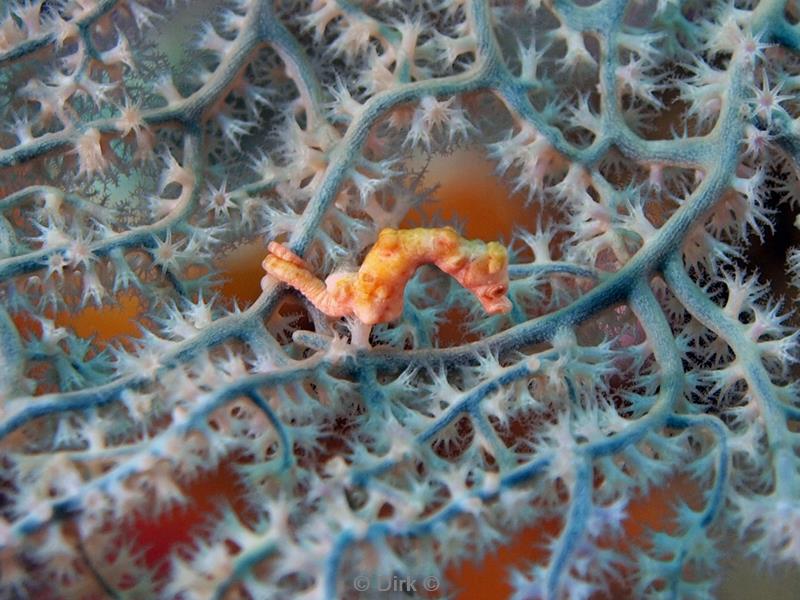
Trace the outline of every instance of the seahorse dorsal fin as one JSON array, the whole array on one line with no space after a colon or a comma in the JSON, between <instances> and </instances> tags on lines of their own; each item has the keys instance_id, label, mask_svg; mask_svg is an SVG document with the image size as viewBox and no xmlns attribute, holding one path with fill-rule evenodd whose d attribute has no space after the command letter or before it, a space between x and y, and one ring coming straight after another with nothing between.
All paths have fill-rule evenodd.
<instances>
[{"instance_id":1,"label":"seahorse dorsal fin","mask_svg":"<svg viewBox=\"0 0 800 600\"><path fill-rule=\"evenodd\" d=\"M447 260L447 265L454 270L458 270L463 268L467 263L469 259L465 254L459 254L452 257Z\"/></svg>"},{"instance_id":2,"label":"seahorse dorsal fin","mask_svg":"<svg viewBox=\"0 0 800 600\"><path fill-rule=\"evenodd\" d=\"M450 252L458 248L459 244L461 238L453 228L449 227L444 227L435 237L435 243L440 252Z\"/></svg>"}]
</instances>

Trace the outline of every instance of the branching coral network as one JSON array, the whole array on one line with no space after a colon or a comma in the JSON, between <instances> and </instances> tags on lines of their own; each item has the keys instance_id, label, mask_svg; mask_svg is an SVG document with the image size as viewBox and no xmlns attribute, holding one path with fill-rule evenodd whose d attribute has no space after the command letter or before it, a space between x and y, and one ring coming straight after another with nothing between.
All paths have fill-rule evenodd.
<instances>
[{"instance_id":1,"label":"branching coral network","mask_svg":"<svg viewBox=\"0 0 800 600\"><path fill-rule=\"evenodd\" d=\"M0 7L0 542L0 596L11 598L357 598L376 581L443 581L428 597L449 591L444 569L466 559L477 560L524 526L554 522L539 563L510 572L515 598L586 598L624 592L633 597L712 598L725 536L735 535L765 565L800 562L800 390L797 379L797 327L777 294L784 281L800 279L800 249L787 250L785 280L768 282L753 263L752 243L778 244L772 229L798 209L800 144L800 10L794 1L454 0L245 0L181 4L170 0L22 0ZM423 157L465 148L482 149L509 187L509 198L486 198L486 207L527 200L539 215L508 240L511 311L488 316L475 297L434 268L420 269L406 287L400 318L372 327L323 315L274 280L246 307L220 296L220 257L246 242L281 241L322 276L353 269L384 228L400 228L409 212L431 203ZM171 548L163 564L149 562L129 525L191 502L185 485L222 463L237 473L242 505L221 505L188 545ZM141 302L140 335L106 342L77 335L69 315L114 304L127 293ZM665 482L683 482L694 494L675 492L673 517L662 530L628 535L629 504Z\"/></svg>"}]
</instances>

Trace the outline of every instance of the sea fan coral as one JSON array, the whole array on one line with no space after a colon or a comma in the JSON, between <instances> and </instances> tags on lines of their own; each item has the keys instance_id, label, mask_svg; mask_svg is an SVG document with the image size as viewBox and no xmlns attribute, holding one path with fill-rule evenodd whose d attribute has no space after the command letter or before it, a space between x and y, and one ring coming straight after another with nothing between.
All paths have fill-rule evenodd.
<instances>
[{"instance_id":1,"label":"sea fan coral","mask_svg":"<svg viewBox=\"0 0 800 600\"><path fill-rule=\"evenodd\" d=\"M510 574L516 598L654 597L697 598L713 596L722 536L733 534L764 564L800 563L800 398L797 324L778 296L788 275L798 279L800 250L787 243L800 196L800 8L787 1L567 0L197 0L13 0L0 6L0 505L0 596L7 598L371 598L379 591L440 596L450 590L443 570L466 559L478 560L523 526L549 523L539 561ZM482 211L519 200L537 215L506 240L511 311L488 316L474 297L433 268L419 270L405 289L401 317L375 326L327 317L275 280L243 305L220 293L224 258L247 243L281 242L321 276L354 269L384 228L451 226L431 217L426 158L460 149L483 152L509 187L508 198L486 198ZM201 501L191 485L214 471L230 473L237 486L184 539L153 558L136 531ZM671 519L660 530L628 535L631 505L669 481L677 482ZM141 307L136 329L108 340L79 334L77 319L127 302ZM755 253L760 245L786 261L786 271Z\"/></svg>"}]
</instances>

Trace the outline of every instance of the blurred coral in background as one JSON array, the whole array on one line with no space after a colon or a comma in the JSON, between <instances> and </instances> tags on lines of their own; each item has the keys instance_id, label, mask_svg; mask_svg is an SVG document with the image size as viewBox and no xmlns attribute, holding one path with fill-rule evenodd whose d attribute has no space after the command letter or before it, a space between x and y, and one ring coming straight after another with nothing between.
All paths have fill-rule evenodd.
<instances>
[{"instance_id":1,"label":"blurred coral in background","mask_svg":"<svg viewBox=\"0 0 800 600\"><path fill-rule=\"evenodd\" d=\"M795 1L561 0L234 0L22 0L0 6L0 598L373 598L411 593L432 598L450 594L464 564L476 565L522 530L533 546L528 562L513 561L498 588L518 598L714 598L729 541L764 568L800 563L800 395L797 321L781 298L800 285L800 233L792 228L800 203L800 11ZM421 268L406 288L402 318L370 328L356 321L327 318L282 285L258 286L267 241L279 241L307 260L320 277L357 267L383 227L455 225L465 236L503 240L511 258L510 313L488 317L473 296L434 268ZM456 200L439 196L434 183L456 176ZM500 183L467 187L488 163ZM455 156L449 173L432 178L433 164ZM667 524L642 509L650 501L664 509Z\"/></svg>"}]
</instances>

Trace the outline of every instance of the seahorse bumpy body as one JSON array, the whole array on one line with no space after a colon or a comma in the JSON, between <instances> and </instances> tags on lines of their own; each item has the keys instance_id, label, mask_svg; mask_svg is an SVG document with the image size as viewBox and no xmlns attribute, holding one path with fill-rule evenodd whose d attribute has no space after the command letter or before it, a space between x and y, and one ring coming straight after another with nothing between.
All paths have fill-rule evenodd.
<instances>
[{"instance_id":1,"label":"seahorse bumpy body","mask_svg":"<svg viewBox=\"0 0 800 600\"><path fill-rule=\"evenodd\" d=\"M434 264L474 294L489 314L507 313L511 308L511 303L506 296L508 289L508 256L505 248L499 243L463 239L451 228L382 229L374 246L370 249L357 273L334 273L323 282L313 274L308 264L281 244L272 241L268 246L269 252L262 264L267 274L295 288L307 297L319 310L332 317L353 316L368 325L394 320L402 314L404 287L418 267L424 264ZM262 288L267 285L268 276L262 279Z\"/></svg>"}]
</instances>

